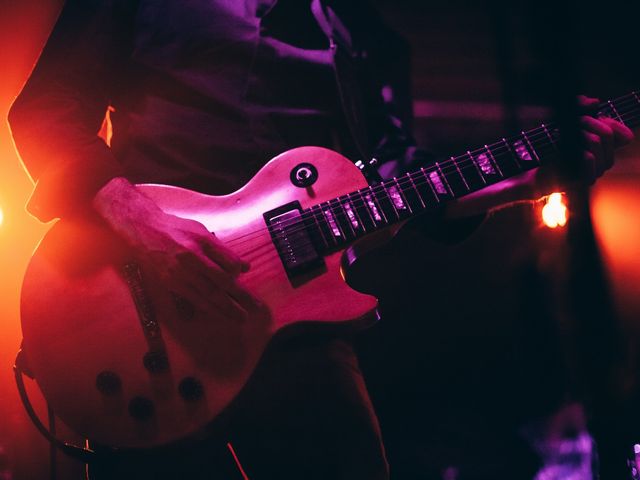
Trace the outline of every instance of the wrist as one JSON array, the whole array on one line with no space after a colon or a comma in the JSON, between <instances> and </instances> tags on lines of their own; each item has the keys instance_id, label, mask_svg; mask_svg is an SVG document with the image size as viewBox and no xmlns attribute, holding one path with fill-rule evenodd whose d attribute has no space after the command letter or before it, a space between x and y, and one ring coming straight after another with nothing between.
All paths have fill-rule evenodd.
<instances>
[{"instance_id":1,"label":"wrist","mask_svg":"<svg viewBox=\"0 0 640 480\"><path fill-rule=\"evenodd\" d=\"M160 219L163 214L162 210L150 199L142 193L124 177L116 177L111 180L98 191L92 201L92 207L98 214L104 220L118 233L126 233L138 229L140 225L152 223L156 219Z\"/></svg>"}]
</instances>

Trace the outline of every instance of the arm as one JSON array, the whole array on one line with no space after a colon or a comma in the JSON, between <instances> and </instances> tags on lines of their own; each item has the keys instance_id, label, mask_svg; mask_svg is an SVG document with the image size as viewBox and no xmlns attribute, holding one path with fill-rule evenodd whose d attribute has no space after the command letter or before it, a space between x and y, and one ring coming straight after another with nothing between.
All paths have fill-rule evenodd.
<instances>
[{"instance_id":1,"label":"arm","mask_svg":"<svg viewBox=\"0 0 640 480\"><path fill-rule=\"evenodd\" d=\"M28 206L29 211L43 221L71 214L86 208L95 192L110 179L122 174L120 167L107 146L98 134L122 68L121 62L127 57L130 36L128 15L133 16L132 7L136 2L117 2L113 0L68 0L32 74L10 110L8 118L16 146L29 173L37 184Z\"/></svg>"},{"instance_id":2,"label":"arm","mask_svg":"<svg viewBox=\"0 0 640 480\"><path fill-rule=\"evenodd\" d=\"M198 308L216 315L219 310L225 318L243 318L254 299L237 284L237 276L249 266L223 246L200 223L167 214L122 177L123 173L111 150L98 135L106 110L117 91L129 55L132 24L137 2L129 0L68 0L49 40L30 78L11 110L9 118L15 142L25 165L37 184L28 206L29 211L44 221L84 213L97 214L145 260L168 284L169 288L186 298Z\"/></svg>"},{"instance_id":3,"label":"arm","mask_svg":"<svg viewBox=\"0 0 640 480\"><path fill-rule=\"evenodd\" d=\"M237 281L239 274L248 271L249 265L221 243L199 222L167 214L126 179L118 177L111 180L97 192L91 203L93 208L119 236L126 241L146 264L150 266L172 291L192 302L200 310L208 312L211 316L237 320L245 320L247 311L259 308L259 301L240 286Z\"/></svg>"},{"instance_id":4,"label":"arm","mask_svg":"<svg viewBox=\"0 0 640 480\"><path fill-rule=\"evenodd\" d=\"M466 216L499 208L516 202L534 200L551 193L558 188L570 188L571 185L556 185L555 176L551 166L544 166L498 183L489 187L461 198L449 205L446 212L447 216L452 218ZM608 118L597 119L585 115L581 120L586 149L583 155L583 170L585 174L583 181L592 184L614 165L614 149L630 143L634 138L633 132L618 121ZM594 99L589 99L582 97L580 102L586 106L599 103Z\"/></svg>"},{"instance_id":5,"label":"arm","mask_svg":"<svg viewBox=\"0 0 640 480\"><path fill-rule=\"evenodd\" d=\"M369 74L364 88L367 111L366 118L370 120L370 130L374 143L371 147L375 158L381 162L379 170L383 178L390 178L429 164L435 159L427 152L417 147L411 132L413 123L410 88L410 63L409 46L404 40L386 26L369 2L361 2L359 13L362 42L367 46L368 55L367 59ZM464 197L448 205L444 216L451 218L475 216L516 202L535 200L558 189L551 167L544 167L504 181ZM581 120L585 142L584 164L585 180L591 184L614 164L613 150L630 142L635 136L625 125L608 118L597 119L585 116ZM581 97L580 102L586 109L599 103L597 99Z\"/></svg>"}]
</instances>

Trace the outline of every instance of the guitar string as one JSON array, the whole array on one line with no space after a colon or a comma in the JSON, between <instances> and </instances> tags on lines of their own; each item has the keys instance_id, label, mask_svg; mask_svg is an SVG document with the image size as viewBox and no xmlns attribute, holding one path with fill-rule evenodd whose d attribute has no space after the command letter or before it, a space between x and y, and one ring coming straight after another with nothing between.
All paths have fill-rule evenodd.
<instances>
[{"instance_id":1,"label":"guitar string","mask_svg":"<svg viewBox=\"0 0 640 480\"><path fill-rule=\"evenodd\" d=\"M347 195L343 195L318 204L309 208L319 207L326 203L328 208L335 207L332 203L338 201L342 198L354 194L358 194L362 195L362 190L370 190L366 194L372 193L375 195L384 192L388 195L387 188L399 187L403 190L409 186L413 188L412 182L417 187L422 187L431 183L428 179L421 180L410 178L404 178L409 176L404 174L402 177L391 180L387 180L384 185L376 186L370 188L366 187L357 191L351 192ZM457 162L448 161L438 162L438 165L434 166L426 167L418 171L412 172L409 175L423 174L428 173L438 173L438 166L442 174L459 173L457 170L461 167L465 168L473 164L475 169L477 164L471 159ZM303 219L292 219L288 221L281 222L278 226L283 228L287 228L297 223L302 224L305 219L324 219L322 212L317 213L313 213L306 211ZM535 142L544 137L548 137L547 131L545 131L545 126L548 130L550 125L545 125L530 131L528 136L529 142ZM364 206L368 203L366 199L357 199L353 200L349 198L348 201L354 206ZM541 153L541 149L553 146L553 151L557 149L550 140L547 144L539 145L535 151ZM506 146L500 150L493 149L494 155L500 155L508 150ZM621 116L627 115L632 112L619 113L626 105L620 104L616 109ZM486 149L484 147L468 152L471 154L481 152L485 154ZM254 232L250 232L242 236L231 239L230 242L234 242L247 235L251 235ZM453 164L456 166L452 169L445 169L441 168ZM603 108L609 107L607 103L599 105ZM538 133L532 135L533 130L543 130ZM457 158L469 156L467 153ZM634 103L638 103L636 100L629 98ZM628 124L631 119L627 118L626 121ZM505 179L510 177L504 177L499 180ZM547 153L542 154L547 156Z\"/></svg>"},{"instance_id":2,"label":"guitar string","mask_svg":"<svg viewBox=\"0 0 640 480\"><path fill-rule=\"evenodd\" d=\"M630 121L638 118L638 114L632 117L628 117L637 106L638 102L634 94L629 94L626 101L623 103L619 102L615 109L620 117L627 117L623 119L623 123L630 123ZM307 209L300 217L289 221L282 222L278 227L287 228L291 227L297 224L304 226L306 220L322 218L324 222L324 215L320 212L316 214ZM535 142L544 137L549 137L548 136L548 132L544 129L555 128L550 125L544 125L525 133L525 136L528 132L528 138L530 142ZM406 175L398 179L394 179L392 182L397 184L398 187L402 188L410 184L412 180L414 185L417 187L426 185L430 183L425 177L425 180L416 182L415 179L408 179ZM349 195L358 193L362 196L362 190L368 190L367 194L372 193L375 195L384 191L388 188L392 188L397 185L389 185L390 181L386 181L386 185L377 186L369 188L366 187L355 192L351 192ZM442 167L453 164L455 163L453 161L444 161L433 167L428 167L420 170L421 174L428 173L437 172L439 166L441 171L444 175L445 172L450 173L454 171L453 169L449 170L443 170ZM241 236L230 239L227 243L230 244L235 244L244 237L256 234L261 234L269 227L264 227L257 231L247 233ZM366 206L366 199L353 199L349 198L350 203L354 206ZM339 201L340 198L348 196L343 194L342 196L323 202L310 208L319 207L325 202L329 208L333 206L331 202ZM471 158L470 160L458 162L455 171L462 166L464 168L472 163L476 165ZM553 145L549 138L547 138L548 143L538 146L537 152L541 152L542 148L548 147ZM605 102L599 105L600 109L604 109L611 108L608 102ZM500 151L493 150L494 155L499 155L508 149L506 146ZM479 152L484 152L486 148L481 148L467 153L473 154ZM630 104L634 107L631 111L624 111ZM294 233L290 229L287 233ZM372 218L372 223L376 224L373 218ZM415 176L418 172L412 172ZM416 192L421 199L423 197ZM388 198L389 203L393 201ZM538 133L533 133L534 131L538 131ZM554 151L556 148L554 145L553 147ZM466 154L462 156L469 156Z\"/></svg>"},{"instance_id":3,"label":"guitar string","mask_svg":"<svg viewBox=\"0 0 640 480\"><path fill-rule=\"evenodd\" d=\"M360 219L354 226L355 214L353 219L349 218L344 214L332 212L334 215L333 224L326 227L327 232L323 232L321 227L317 224L318 232L322 237L323 242L327 248L331 248L339 246L346 241L355 240L359 234L366 234L366 228ZM323 222L326 220L322 211L317 214L309 212L305 212L300 218L289 222L282 228L288 228L287 232L275 232L267 227L262 228L260 232L254 232L245 235L245 237L252 236L252 234L263 233L267 230L275 236L280 238L285 234L292 234L303 229L307 228L306 221L312 219L322 218ZM395 218L384 222L388 224L403 220L403 214L408 213L415 213L403 208L398 207L394 208ZM249 237L239 242L240 237L236 238L232 239L227 243L236 245L236 248L239 243L244 243L251 240ZM381 220L377 221L371 217L371 227L382 227L386 226ZM325 233L330 234L331 242L327 241ZM264 244L265 247L271 246L273 242L269 241ZM352 206L360 202L351 200ZM410 206L410 201L407 200L405 206ZM340 222L340 218L335 217L343 217L343 222ZM349 239L350 234L355 238ZM331 203L327 206L331 209ZM296 224L301 227L295 228ZM367 210L367 215L371 214ZM387 215L391 212L387 210Z\"/></svg>"},{"instance_id":4,"label":"guitar string","mask_svg":"<svg viewBox=\"0 0 640 480\"><path fill-rule=\"evenodd\" d=\"M246 252L245 255L251 255L251 257L255 257L255 259L251 260L253 269L260 268L271 260L278 257L277 253L275 249L271 250L272 242L268 242L264 244L255 248L249 252ZM629 112L620 113L621 109L619 105L617 109L621 117L628 116L623 121L627 121L624 123L630 123L631 120L637 120L640 116L640 115L634 115L628 118ZM270 254L265 261L260 261L260 259L265 257L264 253L257 254L259 251L270 246ZM311 253L315 253L311 244L306 249ZM327 245L327 249L331 247L330 245ZM338 245L334 245L335 247L340 246ZM325 244L327 243L325 240Z\"/></svg>"},{"instance_id":5,"label":"guitar string","mask_svg":"<svg viewBox=\"0 0 640 480\"><path fill-rule=\"evenodd\" d=\"M472 159L467 159L469 160L459 162L447 161L438 162L437 166L432 166L424 168L424 172L418 171L410 173L414 175L420 173L430 173L438 171L438 167L443 174L458 173L457 171L460 167L465 168L473 163L474 169L476 164ZM397 186L404 190L411 182L413 179L416 186L424 186L430 182L426 179L415 183L415 179L404 178L408 175L403 175L402 177L386 181L384 185L372 187L372 190L366 187L364 188L371 191L366 193L378 194L384 191L388 188L386 187L393 188ZM546 126L548 131L549 126L544 125L529 132L528 139L533 142L537 141L542 137L548 137L548 132L544 130ZM316 206L320 206L326 202L327 207L335 206L330 204L346 196L343 195L318 204ZM286 228L296 223L297 219L291 219L291 220L280 223L279 226ZM358 199L356 197L355 201L348 199L352 204L360 205L360 200L362 203L362 207L366 202L366 200ZM493 150L494 155L499 155L505 152L509 148L505 146L500 150ZM541 152L541 149L552 146L552 142L550 140L547 144L538 146L537 152ZM486 148L480 148L469 152L471 154L481 152L485 154ZM621 102L616 110L619 112L626 106ZM323 218L323 214L319 213L317 214L312 214L317 218ZM600 105L600 107L604 108L608 106L608 102ZM349 195L359 193L364 189L349 193ZM628 96L630 101L634 103L639 103L632 98ZM449 169L445 168L453 164L455 168ZM535 130L542 130L535 134L531 134ZM468 153L459 157L458 158L468 156ZM626 111L623 115L630 113ZM392 184L396 182L396 186ZM306 218L310 218L308 214ZM555 151L555 146L552 147ZM237 237L236 240L242 237Z\"/></svg>"},{"instance_id":6,"label":"guitar string","mask_svg":"<svg viewBox=\"0 0 640 480\"><path fill-rule=\"evenodd\" d=\"M339 221L334 219L335 226L340 234L340 238L336 238L336 235L331 237L331 242L326 241L325 235L321 230L320 226L316 225L327 249L340 246L340 244L351 240L347 238L349 233L352 233L356 238L358 234L367 234L366 229L363 224L362 228L350 224L348 230L345 225L340 228ZM274 236L281 238L286 234L291 234L306 228L305 222L310 216L324 218L321 212L319 215L309 214L299 220L297 219L292 222L288 222L288 226L292 227L297 224L301 227L297 229L288 228L287 232L274 232ZM273 232L267 226L257 231L249 233L231 240L226 243L235 243L236 247L238 243L237 240L243 237L258 233L262 234L266 231ZM372 227L384 227L385 225L381 225L371 218ZM400 214L395 216L399 218L394 219L390 222L385 222L388 224L403 220ZM270 247L272 244L271 240L263 245L265 247ZM328 227L327 230L330 230L329 234L332 234L333 229ZM350 221L348 218L345 222ZM404 212L408 212L405 208ZM250 241L249 239L244 241Z\"/></svg>"},{"instance_id":7,"label":"guitar string","mask_svg":"<svg viewBox=\"0 0 640 480\"><path fill-rule=\"evenodd\" d=\"M360 235L367 233L365 226L360 223L354 224L348 224L350 219L345 218L341 226L339 220L334 220L334 224L333 228L325 228L330 232L322 232L318 226L318 231L326 248L331 249L345 243L356 239ZM290 228L285 232L274 232L273 236L277 239L282 239L284 235L288 235L307 227L304 225L304 221L293 222L292 225L299 224L301 228ZM402 210L391 223L404 220ZM270 239L261 246L267 248L272 248L273 243ZM371 222L373 227L381 227L372 220ZM268 228L263 228L262 232L268 231ZM327 241L328 236L331 238L331 242ZM239 242L235 242L236 248ZM405 208L404 212L408 212Z\"/></svg>"},{"instance_id":8,"label":"guitar string","mask_svg":"<svg viewBox=\"0 0 640 480\"><path fill-rule=\"evenodd\" d=\"M260 245L248 252L243 252L244 258L255 257L250 259L252 265L252 269L259 268L259 266L262 262L256 265L256 261L265 256L264 252L260 253L261 250L269 249L271 252L270 258L275 256L277 259L276 251L273 246L273 242L270 240L261 245ZM331 249L339 247L346 242L349 243L356 238L350 240L343 235L340 240L332 237L333 242L330 245L324 238L324 234L320 233L323 235L323 240L327 249ZM305 251L312 254L316 253L313 245L309 244ZM354 236L358 233L366 233L366 231L355 232L353 229ZM266 230L266 227L261 230ZM638 119L640 116L636 116ZM401 221L402 219L397 220Z\"/></svg>"}]
</instances>

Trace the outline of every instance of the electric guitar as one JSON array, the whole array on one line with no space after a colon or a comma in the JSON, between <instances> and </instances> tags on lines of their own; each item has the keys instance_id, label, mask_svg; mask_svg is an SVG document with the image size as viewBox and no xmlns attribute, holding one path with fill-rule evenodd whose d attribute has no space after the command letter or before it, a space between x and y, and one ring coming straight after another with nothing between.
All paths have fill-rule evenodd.
<instances>
[{"instance_id":1,"label":"electric guitar","mask_svg":"<svg viewBox=\"0 0 640 480\"><path fill-rule=\"evenodd\" d=\"M246 383L274 335L286 335L303 328L359 329L377 320L377 298L351 289L341 274L377 235L397 229L403 222L455 199L536 167L558 152L559 131L551 125L542 126L376 185L369 185L356 165L337 153L319 147L302 147L284 153L271 160L242 189L225 196L209 196L181 188L157 185L138 186L166 212L201 222L230 248L251 264L251 269L240 277L240 283L262 301L247 321L213 321L164 286L105 225L96 220L63 220L54 225L41 242L29 264L22 287L21 316L26 356L41 390L57 415L75 431L104 445L138 448L164 444L193 435L218 416L232 401ZM632 127L640 124L640 99L633 93L601 105L599 114L613 117Z\"/></svg>"}]
</instances>

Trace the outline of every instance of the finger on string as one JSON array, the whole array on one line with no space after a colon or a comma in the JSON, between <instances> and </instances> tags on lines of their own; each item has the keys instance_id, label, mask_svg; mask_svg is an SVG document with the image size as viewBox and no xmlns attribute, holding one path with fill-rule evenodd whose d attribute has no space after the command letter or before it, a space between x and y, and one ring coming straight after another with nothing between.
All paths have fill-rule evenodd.
<instances>
[{"instance_id":1,"label":"finger on string","mask_svg":"<svg viewBox=\"0 0 640 480\"><path fill-rule=\"evenodd\" d=\"M232 300L226 293L217 286L211 283L209 278L203 275L196 274L191 276L190 280L185 283L187 287L194 295L198 297L198 302L202 307L202 311L209 313L216 313L226 318L236 321L242 321L246 319L247 313L238 306Z\"/></svg>"},{"instance_id":2,"label":"finger on string","mask_svg":"<svg viewBox=\"0 0 640 480\"><path fill-rule=\"evenodd\" d=\"M207 298L200 294L198 290L191 287L188 281L181 282L176 282L170 285L170 290L176 295L184 299L188 302L193 305L195 309L201 312L206 312L209 308L209 302Z\"/></svg>"},{"instance_id":3,"label":"finger on string","mask_svg":"<svg viewBox=\"0 0 640 480\"><path fill-rule=\"evenodd\" d=\"M262 303L261 301L238 282L238 279L221 270L212 262L204 257L203 264L205 268L200 270L202 275L208 280L214 284L214 291L221 291L237 301L242 305L247 307L258 308Z\"/></svg>"},{"instance_id":4,"label":"finger on string","mask_svg":"<svg viewBox=\"0 0 640 480\"><path fill-rule=\"evenodd\" d=\"M608 125L601 121L591 117L581 117L581 122L586 132L587 141L596 157L596 172L600 171L601 163L607 169L613 165L614 159L613 153L614 145L614 132Z\"/></svg>"},{"instance_id":5,"label":"finger on string","mask_svg":"<svg viewBox=\"0 0 640 480\"><path fill-rule=\"evenodd\" d=\"M590 97L583 95L578 95L578 102L579 106L589 109L592 107L599 105L602 102L597 98Z\"/></svg>"},{"instance_id":6,"label":"finger on string","mask_svg":"<svg viewBox=\"0 0 640 480\"><path fill-rule=\"evenodd\" d=\"M235 282L233 274L224 269L217 263L206 256L190 252L181 257L181 261L192 270L207 278L207 279L211 286L220 289L226 289L227 286Z\"/></svg>"},{"instance_id":7,"label":"finger on string","mask_svg":"<svg viewBox=\"0 0 640 480\"><path fill-rule=\"evenodd\" d=\"M623 144L629 142L633 137L633 133L623 125L613 120L604 120L606 124L610 126L614 133L616 140ZM473 160L467 154L460 157L453 157L455 160L446 160L438 164L441 168L446 167L452 171L460 167L473 164ZM554 128L553 124L548 124L543 127L539 127L527 133L530 140L548 139L548 131ZM426 179L417 182L414 178L402 176L396 180L400 186L420 187L430 182ZM509 150L508 143L513 140L505 139L487 146L494 152L498 154ZM624 108L627 103L635 108L637 101L633 95L629 94L616 100L620 108ZM250 237L254 235L263 234L266 229L263 228L236 238L229 242L233 244L244 237ZM580 101L586 105L595 105L599 100L585 97ZM282 225L288 227L299 223L300 228L304 228L303 222L299 220L292 220ZM356 198L351 202L356 206L360 206L366 204L365 200ZM472 155L484 153L484 147L468 152ZM435 166L424 168L425 173L436 170ZM307 216L310 218L316 217L321 219L322 215L313 213ZM374 192L381 191L383 187L373 187ZM616 122L612 125L610 122Z\"/></svg>"},{"instance_id":8,"label":"finger on string","mask_svg":"<svg viewBox=\"0 0 640 480\"><path fill-rule=\"evenodd\" d=\"M580 120L581 120L581 125L588 131L598 135L604 139L611 141L613 140L614 133L611 127L607 124L606 124L601 120L588 116L582 116Z\"/></svg>"},{"instance_id":9,"label":"finger on string","mask_svg":"<svg viewBox=\"0 0 640 480\"><path fill-rule=\"evenodd\" d=\"M261 301L251 293L238 283L237 279L221 269L213 262L204 256L196 267L204 277L212 283L216 290L221 290L244 305L256 308L261 305Z\"/></svg>"},{"instance_id":10,"label":"finger on string","mask_svg":"<svg viewBox=\"0 0 640 480\"><path fill-rule=\"evenodd\" d=\"M586 143L587 149L589 153L593 154L594 158L594 162L604 157L604 149L600 135L587 131L583 132Z\"/></svg>"},{"instance_id":11,"label":"finger on string","mask_svg":"<svg viewBox=\"0 0 640 480\"><path fill-rule=\"evenodd\" d=\"M201 245L203 253L210 259L217 263L226 271L233 275L237 275L248 271L250 266L249 263L243 260L234 252L228 247L214 237L210 237Z\"/></svg>"},{"instance_id":12,"label":"finger on string","mask_svg":"<svg viewBox=\"0 0 640 480\"><path fill-rule=\"evenodd\" d=\"M230 293L231 298L241 307L248 312L256 311L262 309L264 305L263 301L247 289L239 286L239 287L234 293Z\"/></svg>"},{"instance_id":13,"label":"finger on string","mask_svg":"<svg viewBox=\"0 0 640 480\"><path fill-rule=\"evenodd\" d=\"M596 157L594 153L590 151L585 151L584 154L585 163L584 172L585 181L590 185L594 184L598 176L596 172Z\"/></svg>"},{"instance_id":14,"label":"finger on string","mask_svg":"<svg viewBox=\"0 0 640 480\"><path fill-rule=\"evenodd\" d=\"M622 146L627 144L631 142L635 137L635 136L632 130L622 123L614 119L606 117L604 117L600 120L609 127L613 133L613 141L616 146Z\"/></svg>"}]
</instances>

